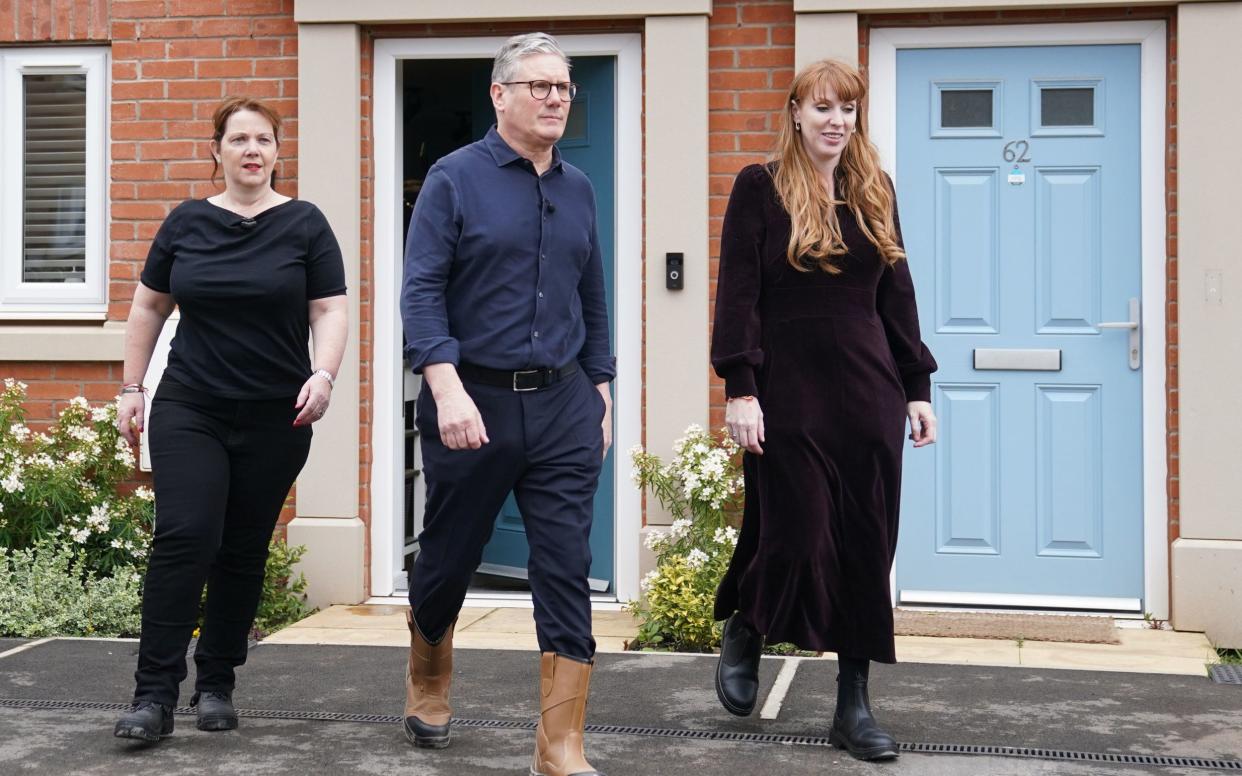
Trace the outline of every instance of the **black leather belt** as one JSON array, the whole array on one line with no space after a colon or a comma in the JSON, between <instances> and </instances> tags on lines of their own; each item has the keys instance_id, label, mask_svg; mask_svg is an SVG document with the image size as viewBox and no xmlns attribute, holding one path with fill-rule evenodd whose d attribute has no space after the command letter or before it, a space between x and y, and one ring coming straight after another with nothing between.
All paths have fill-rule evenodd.
<instances>
[{"instance_id":1,"label":"black leather belt","mask_svg":"<svg viewBox=\"0 0 1242 776\"><path fill-rule=\"evenodd\" d=\"M493 369L465 363L460 364L457 368L459 376L466 381L506 388L520 392L538 390L547 387L578 372L578 362L571 362L560 368L540 368L514 371Z\"/></svg>"}]
</instances>

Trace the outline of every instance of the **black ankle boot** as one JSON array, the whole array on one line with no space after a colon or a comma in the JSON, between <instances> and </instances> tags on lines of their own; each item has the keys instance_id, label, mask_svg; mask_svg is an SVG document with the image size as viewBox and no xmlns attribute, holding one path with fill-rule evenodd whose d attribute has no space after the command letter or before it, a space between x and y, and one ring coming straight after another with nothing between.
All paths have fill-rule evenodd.
<instances>
[{"instance_id":1,"label":"black ankle boot","mask_svg":"<svg viewBox=\"0 0 1242 776\"><path fill-rule=\"evenodd\" d=\"M734 613L725 623L715 681L718 698L726 710L737 716L747 716L752 713L756 702L758 683L758 673L764 638L741 617L740 613Z\"/></svg>"},{"instance_id":2,"label":"black ankle boot","mask_svg":"<svg viewBox=\"0 0 1242 776\"><path fill-rule=\"evenodd\" d=\"M868 688L869 660L839 657L838 693L837 706L829 736L830 742L838 748L847 750L853 757L862 760L883 760L897 758L898 746L893 737L880 728L872 714L869 702Z\"/></svg>"},{"instance_id":3,"label":"black ankle boot","mask_svg":"<svg viewBox=\"0 0 1242 776\"><path fill-rule=\"evenodd\" d=\"M174 727L173 710L171 706L141 700L134 702L129 711L117 721L114 730L114 737L135 739L150 742L158 742L163 738L171 735Z\"/></svg>"},{"instance_id":4,"label":"black ankle boot","mask_svg":"<svg viewBox=\"0 0 1242 776\"><path fill-rule=\"evenodd\" d=\"M195 692L190 702L191 707L197 708L197 718L196 727L203 731L220 731L236 729L238 725L238 715L232 703L230 693L219 691Z\"/></svg>"}]
</instances>

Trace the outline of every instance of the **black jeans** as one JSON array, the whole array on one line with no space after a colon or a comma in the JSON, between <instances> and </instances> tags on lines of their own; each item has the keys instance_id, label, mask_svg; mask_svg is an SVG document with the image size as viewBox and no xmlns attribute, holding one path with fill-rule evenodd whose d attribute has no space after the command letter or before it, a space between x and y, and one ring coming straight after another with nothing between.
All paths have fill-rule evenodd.
<instances>
[{"instance_id":1,"label":"black jeans","mask_svg":"<svg viewBox=\"0 0 1242 776\"><path fill-rule=\"evenodd\" d=\"M144 589L135 699L176 705L180 684L187 674L185 653L196 623L203 586L207 585L206 611L195 655L198 691L233 691L236 667L245 663L247 640L259 603L270 539L283 504L308 455L312 434L310 426L293 428L295 398L247 401L216 398L166 379L160 385L152 404L150 442L156 509L154 537Z\"/></svg>"}]
</instances>

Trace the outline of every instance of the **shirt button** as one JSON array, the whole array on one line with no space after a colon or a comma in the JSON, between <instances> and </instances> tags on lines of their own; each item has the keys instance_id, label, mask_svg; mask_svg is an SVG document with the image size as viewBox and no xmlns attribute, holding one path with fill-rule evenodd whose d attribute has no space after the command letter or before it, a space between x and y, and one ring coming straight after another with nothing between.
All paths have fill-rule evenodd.
<instances>
[{"instance_id":1,"label":"shirt button","mask_svg":"<svg viewBox=\"0 0 1242 776\"><path fill-rule=\"evenodd\" d=\"M543 298L544 296L543 292L539 290L538 294L538 298Z\"/></svg>"},{"instance_id":2,"label":"shirt button","mask_svg":"<svg viewBox=\"0 0 1242 776\"><path fill-rule=\"evenodd\" d=\"M538 331L534 331L533 334L533 335L535 338L539 338L540 335Z\"/></svg>"}]
</instances>

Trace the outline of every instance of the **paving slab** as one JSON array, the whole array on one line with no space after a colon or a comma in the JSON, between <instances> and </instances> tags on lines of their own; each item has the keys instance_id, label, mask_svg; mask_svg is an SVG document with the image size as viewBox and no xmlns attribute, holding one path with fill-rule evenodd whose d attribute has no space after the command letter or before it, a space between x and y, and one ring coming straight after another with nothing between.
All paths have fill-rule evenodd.
<instances>
[{"instance_id":1,"label":"paving slab","mask_svg":"<svg viewBox=\"0 0 1242 776\"><path fill-rule=\"evenodd\" d=\"M1169 675L941 665L875 664L871 668L870 696L878 718L899 741L928 741L972 745L1000 745L1094 752L1131 753L1230 759L1242 758L1242 688L1214 684L1205 677ZM827 719L835 705L835 664L804 660L781 712L781 718Z\"/></svg>"}]
</instances>

